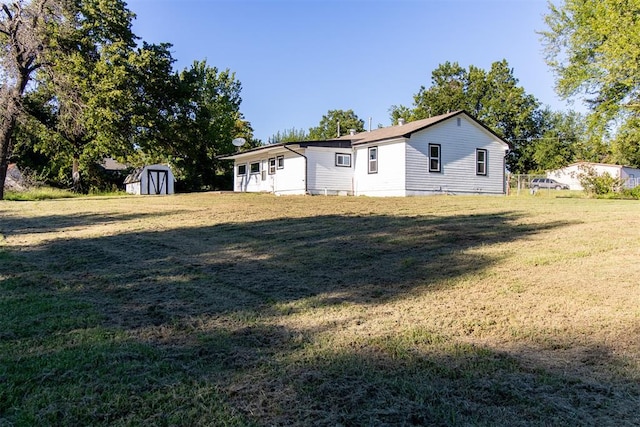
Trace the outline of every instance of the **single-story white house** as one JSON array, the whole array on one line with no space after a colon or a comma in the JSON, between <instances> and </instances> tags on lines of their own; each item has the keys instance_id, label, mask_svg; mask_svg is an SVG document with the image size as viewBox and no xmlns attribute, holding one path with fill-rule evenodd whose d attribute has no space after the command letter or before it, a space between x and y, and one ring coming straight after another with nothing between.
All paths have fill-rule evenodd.
<instances>
[{"instance_id":1,"label":"single-story white house","mask_svg":"<svg viewBox=\"0 0 640 427\"><path fill-rule=\"evenodd\" d=\"M234 161L234 192L269 192L280 195L297 194L388 196L408 196L442 194L505 194L505 156L510 147L507 143L479 121L462 110L452 113L407 123L400 121L398 125L344 136L332 140L295 142L272 144L220 157Z\"/></svg>"},{"instance_id":2,"label":"single-story white house","mask_svg":"<svg viewBox=\"0 0 640 427\"><path fill-rule=\"evenodd\" d=\"M174 194L174 187L175 179L170 166L159 164L149 165L136 169L126 177L125 182L126 193L140 195L163 195Z\"/></svg>"},{"instance_id":3,"label":"single-story white house","mask_svg":"<svg viewBox=\"0 0 640 427\"><path fill-rule=\"evenodd\" d=\"M585 162L577 162L557 170L548 172L546 177L554 179L559 182L569 185L571 190L583 190L580 180L580 176L586 173L587 170L592 169L597 175L609 174L611 177L622 180L624 188L633 188L640 185L640 169L625 166L609 164Z\"/></svg>"}]
</instances>

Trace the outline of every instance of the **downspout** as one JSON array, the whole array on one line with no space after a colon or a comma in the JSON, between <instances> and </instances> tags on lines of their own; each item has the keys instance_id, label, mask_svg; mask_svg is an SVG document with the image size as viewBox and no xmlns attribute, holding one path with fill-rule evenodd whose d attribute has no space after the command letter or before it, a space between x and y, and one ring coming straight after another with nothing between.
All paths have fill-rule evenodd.
<instances>
[{"instance_id":1,"label":"downspout","mask_svg":"<svg viewBox=\"0 0 640 427\"><path fill-rule=\"evenodd\" d=\"M287 146L288 145L283 145L283 149L284 148L293 153L304 158L305 160L305 175L304 179L305 187L305 194L309 193L308 192L308 159L305 155L295 151Z\"/></svg>"}]
</instances>

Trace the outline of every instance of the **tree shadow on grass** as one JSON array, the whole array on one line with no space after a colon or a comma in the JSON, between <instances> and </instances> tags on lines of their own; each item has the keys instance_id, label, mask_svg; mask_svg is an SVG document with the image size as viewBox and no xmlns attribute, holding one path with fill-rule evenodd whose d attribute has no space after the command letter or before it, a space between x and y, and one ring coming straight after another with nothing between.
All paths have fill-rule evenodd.
<instances>
[{"instance_id":1,"label":"tree shadow on grass","mask_svg":"<svg viewBox=\"0 0 640 427\"><path fill-rule=\"evenodd\" d=\"M374 303L404 296L415 289L437 289L448 285L462 276L479 274L497 262L495 256L471 250L520 239L567 224L563 222L521 225L518 214L506 213L441 217L345 216L335 215L176 229L157 232L144 231L92 238L55 240L36 247L22 249L22 256L60 286L86 289L85 296L92 298L120 325L140 326L155 325L183 317L251 310L273 304L313 298L313 304ZM77 222L104 221L101 216L81 218ZM72 219L68 224L52 223L54 229L73 224Z\"/></svg>"},{"instance_id":2,"label":"tree shadow on grass","mask_svg":"<svg viewBox=\"0 0 640 427\"><path fill-rule=\"evenodd\" d=\"M627 385L623 377L598 387L582 379L573 379L542 365L526 366L514 355L452 341L434 331L402 330L396 336L354 338L353 347L336 349L316 341L321 334L331 333L332 324L316 329L295 329L275 324L272 320L306 308L344 304L367 307L403 298L414 292L432 292L453 286L463 277L481 274L500 260L500 254L482 249L569 225L565 222L526 224L518 214L506 212L496 214L440 217L346 216L335 215L130 233L93 238L53 240L33 248L24 248L10 261L27 267L21 271L2 271L3 307L18 320L5 319L2 346L46 344L48 361L40 363L41 355L10 354L5 361L11 368L0 374L16 393L39 397L30 399L30 413L57 408L48 420L64 422L152 422L162 412L186 424L202 422L196 413L227 417L228 424L303 425L491 425L606 424L615 421L632 425L636 415L626 408L638 398L638 389ZM38 383L51 395L44 399L19 372L25 361L38 376L45 370L55 372ZM116 331L122 338L75 339L64 344L52 342L52 338L68 340L79 330ZM102 398L90 389L101 384L112 388ZM193 385L211 400L209 406L188 389ZM75 412L56 400L89 405ZM24 412L14 411L10 421L20 420ZM100 217L79 219L87 226ZM75 353L84 363L71 363ZM177 399L186 393L191 399ZM52 226L72 226L72 222Z\"/></svg>"}]
</instances>

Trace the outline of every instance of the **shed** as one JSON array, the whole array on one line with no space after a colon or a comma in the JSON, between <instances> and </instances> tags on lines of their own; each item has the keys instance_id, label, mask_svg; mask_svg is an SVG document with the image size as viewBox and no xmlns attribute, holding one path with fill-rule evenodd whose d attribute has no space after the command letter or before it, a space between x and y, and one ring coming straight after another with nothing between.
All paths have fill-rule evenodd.
<instances>
[{"instance_id":1,"label":"shed","mask_svg":"<svg viewBox=\"0 0 640 427\"><path fill-rule=\"evenodd\" d=\"M174 194L174 187L175 179L170 167L166 165L156 164L154 165L149 165L136 169L126 177L124 182L127 193L139 195L161 195Z\"/></svg>"}]
</instances>

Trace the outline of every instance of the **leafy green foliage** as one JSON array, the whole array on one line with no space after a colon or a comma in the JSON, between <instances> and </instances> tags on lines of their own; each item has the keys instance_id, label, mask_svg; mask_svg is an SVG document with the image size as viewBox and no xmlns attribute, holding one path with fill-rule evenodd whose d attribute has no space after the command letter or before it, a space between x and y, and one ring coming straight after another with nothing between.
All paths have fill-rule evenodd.
<instances>
[{"instance_id":1,"label":"leafy green foliage","mask_svg":"<svg viewBox=\"0 0 640 427\"><path fill-rule=\"evenodd\" d=\"M588 195L602 196L607 194L620 192L623 183L620 179L612 176L606 172L599 174L597 172L593 167L587 166L583 166L581 171L578 175L580 183Z\"/></svg>"},{"instance_id":2,"label":"leafy green foliage","mask_svg":"<svg viewBox=\"0 0 640 427\"><path fill-rule=\"evenodd\" d=\"M587 101L598 115L607 120L612 118L624 110L633 111L636 115L640 110L640 32L638 28L640 24L640 0L566 0L559 6L549 3L550 12L544 17L548 30L541 32L545 46L547 62L557 76L556 90L560 96L567 98L580 94L588 96Z\"/></svg>"},{"instance_id":3,"label":"leafy green foliage","mask_svg":"<svg viewBox=\"0 0 640 427\"><path fill-rule=\"evenodd\" d=\"M305 141L309 139L308 133L303 129L290 128L292 129L286 129L281 132L279 131L275 134L270 137L269 142L270 143L294 142L301 141Z\"/></svg>"},{"instance_id":4,"label":"leafy green foliage","mask_svg":"<svg viewBox=\"0 0 640 427\"><path fill-rule=\"evenodd\" d=\"M364 132L364 120L360 119L352 110L329 110L327 114L323 116L318 126L309 129L308 140L324 140L331 139L346 135L352 130L359 132Z\"/></svg>"},{"instance_id":5,"label":"leafy green foliage","mask_svg":"<svg viewBox=\"0 0 640 427\"><path fill-rule=\"evenodd\" d=\"M445 62L432 72L431 87L422 86L414 96L413 109L403 106L393 106L390 111L392 119L395 123L400 116L409 121L421 119L463 109L480 120L500 136L510 142L513 148L507 161L511 171L522 173L537 169L530 143L531 139L540 137L540 118L539 103L533 95L528 94L520 86L506 60L493 63L490 70L486 71L474 66L465 69L457 63Z\"/></svg>"},{"instance_id":6,"label":"leafy green foliage","mask_svg":"<svg viewBox=\"0 0 640 427\"><path fill-rule=\"evenodd\" d=\"M566 0L560 5L549 4L549 12L545 17L547 29L541 33L545 47L547 62L556 75L556 91L562 98L583 97L592 112L589 117L589 125L593 132L597 132L601 139L607 138L610 129L619 129L618 135L613 140L611 161L640 167L640 159L636 142L640 127L640 30L640 0Z\"/></svg>"}]
</instances>

